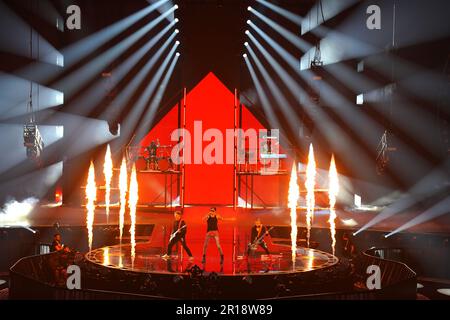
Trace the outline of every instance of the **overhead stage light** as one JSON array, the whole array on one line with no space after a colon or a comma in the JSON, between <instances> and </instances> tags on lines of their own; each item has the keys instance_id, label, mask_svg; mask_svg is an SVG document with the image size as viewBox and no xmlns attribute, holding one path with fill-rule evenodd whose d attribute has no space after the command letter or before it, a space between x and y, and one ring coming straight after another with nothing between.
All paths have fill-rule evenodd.
<instances>
[{"instance_id":1,"label":"overhead stage light","mask_svg":"<svg viewBox=\"0 0 450 320\"><path fill-rule=\"evenodd\" d=\"M247 47L249 45L248 42L246 42L243 44Z\"/></svg>"},{"instance_id":2,"label":"overhead stage light","mask_svg":"<svg viewBox=\"0 0 450 320\"><path fill-rule=\"evenodd\" d=\"M56 103L59 105L65 104L64 103L64 93L60 92L57 92L55 96Z\"/></svg>"},{"instance_id":3,"label":"overhead stage light","mask_svg":"<svg viewBox=\"0 0 450 320\"><path fill-rule=\"evenodd\" d=\"M243 54L243 58L247 58L247 54Z\"/></svg>"},{"instance_id":4,"label":"overhead stage light","mask_svg":"<svg viewBox=\"0 0 450 320\"><path fill-rule=\"evenodd\" d=\"M179 31L178 28L177 30L176 28L175 33L177 33L178 35Z\"/></svg>"},{"instance_id":5,"label":"overhead stage light","mask_svg":"<svg viewBox=\"0 0 450 320\"><path fill-rule=\"evenodd\" d=\"M176 43L178 46L180 43L180 41L177 40Z\"/></svg>"},{"instance_id":6,"label":"overhead stage light","mask_svg":"<svg viewBox=\"0 0 450 320\"><path fill-rule=\"evenodd\" d=\"M357 208L361 208L362 206L362 197L356 194L354 196L354 206Z\"/></svg>"},{"instance_id":7,"label":"overhead stage light","mask_svg":"<svg viewBox=\"0 0 450 320\"><path fill-rule=\"evenodd\" d=\"M249 35L247 34L250 34L249 30L247 30L246 29L245 34Z\"/></svg>"},{"instance_id":8,"label":"overhead stage light","mask_svg":"<svg viewBox=\"0 0 450 320\"><path fill-rule=\"evenodd\" d=\"M177 5L175 5L174 8L177 9L180 7Z\"/></svg>"},{"instance_id":9,"label":"overhead stage light","mask_svg":"<svg viewBox=\"0 0 450 320\"><path fill-rule=\"evenodd\" d=\"M356 104L359 105L363 105L364 103L364 94L359 94L361 95L357 95L356 100Z\"/></svg>"},{"instance_id":10,"label":"overhead stage light","mask_svg":"<svg viewBox=\"0 0 450 320\"><path fill-rule=\"evenodd\" d=\"M252 7L250 6L248 6L247 10L250 11L252 10Z\"/></svg>"},{"instance_id":11,"label":"overhead stage light","mask_svg":"<svg viewBox=\"0 0 450 320\"><path fill-rule=\"evenodd\" d=\"M179 22L179 19L177 18L176 17L175 22Z\"/></svg>"},{"instance_id":12,"label":"overhead stage light","mask_svg":"<svg viewBox=\"0 0 450 320\"><path fill-rule=\"evenodd\" d=\"M251 22L251 20L247 20L247 24L250 24Z\"/></svg>"},{"instance_id":13,"label":"overhead stage light","mask_svg":"<svg viewBox=\"0 0 450 320\"><path fill-rule=\"evenodd\" d=\"M177 51L176 56L179 57L180 55L179 51L178 53Z\"/></svg>"}]
</instances>

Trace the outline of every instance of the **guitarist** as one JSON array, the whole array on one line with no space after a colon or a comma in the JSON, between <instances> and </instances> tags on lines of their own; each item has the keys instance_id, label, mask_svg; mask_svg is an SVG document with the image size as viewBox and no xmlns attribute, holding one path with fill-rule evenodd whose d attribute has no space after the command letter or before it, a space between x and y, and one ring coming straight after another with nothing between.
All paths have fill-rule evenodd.
<instances>
[{"instance_id":1,"label":"guitarist","mask_svg":"<svg viewBox=\"0 0 450 320\"><path fill-rule=\"evenodd\" d=\"M171 256L173 246L177 243L180 242L182 246L188 255L190 260L194 259L193 258L192 254L186 243L186 234L187 228L186 224L184 220L182 220L182 215L181 211L175 211L174 216L175 220L173 224L173 228L168 246L167 253L161 258L166 259L170 259L170 254Z\"/></svg>"},{"instance_id":2,"label":"guitarist","mask_svg":"<svg viewBox=\"0 0 450 320\"><path fill-rule=\"evenodd\" d=\"M269 233L266 227L262 224L260 219L258 218L257 218L254 225L251 230L251 241L248 246L247 255L249 255L251 250L256 248L258 245L262 247L268 256L269 255L270 255L266 242L264 241L264 237L268 235L269 235Z\"/></svg>"}]
</instances>

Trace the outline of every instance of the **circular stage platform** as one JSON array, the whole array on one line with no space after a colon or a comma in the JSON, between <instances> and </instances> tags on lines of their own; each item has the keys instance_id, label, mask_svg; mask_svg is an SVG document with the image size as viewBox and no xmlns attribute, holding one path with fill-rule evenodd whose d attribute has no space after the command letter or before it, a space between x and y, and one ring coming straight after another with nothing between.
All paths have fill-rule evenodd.
<instances>
[{"instance_id":1,"label":"circular stage platform","mask_svg":"<svg viewBox=\"0 0 450 320\"><path fill-rule=\"evenodd\" d=\"M219 254L207 256L206 265L202 264L201 257L190 259L185 255L174 255L168 260L161 258L161 248L152 247L149 243L137 243L133 254L130 244L100 248L87 253L84 266L91 288L170 298L195 299L255 299L270 298L287 294L317 293L324 289L324 284L329 284L335 282L339 263L339 259L331 254L314 249L298 248L295 263L292 262L290 248L286 246L270 255L263 254L259 251L249 257L236 254L235 258L225 255L224 264L220 264ZM295 292L291 289L286 287L295 288Z\"/></svg>"},{"instance_id":2,"label":"circular stage platform","mask_svg":"<svg viewBox=\"0 0 450 320\"><path fill-rule=\"evenodd\" d=\"M173 254L170 259L164 259L161 257L160 248L155 248L145 243L137 243L135 249L134 257L133 258L130 244L100 248L92 251L86 254L86 259L90 262L106 268L111 268L143 273L174 274L186 274L189 269L194 265L203 266L202 269L207 272L216 272L221 276L238 276L272 274L270 275L283 274L300 273L332 267L338 263L338 258L328 253L313 249L303 248L298 248L295 263L292 262L291 252L287 251L270 254L272 255L251 254L250 257L237 255L235 259L225 256L224 265L220 265L219 255L207 257L206 264L202 265L200 258L189 259L185 253L179 255Z\"/></svg>"}]
</instances>

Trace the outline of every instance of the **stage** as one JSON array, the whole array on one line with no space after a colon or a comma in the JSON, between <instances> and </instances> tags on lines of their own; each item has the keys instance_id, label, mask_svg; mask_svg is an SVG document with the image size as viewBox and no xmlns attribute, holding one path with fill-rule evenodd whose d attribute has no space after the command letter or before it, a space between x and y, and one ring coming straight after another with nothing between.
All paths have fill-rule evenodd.
<instances>
[{"instance_id":1,"label":"stage","mask_svg":"<svg viewBox=\"0 0 450 320\"><path fill-rule=\"evenodd\" d=\"M276 245L269 240L270 256L259 250L247 256L243 249L247 245L235 239L245 238L245 235L236 235L230 240L227 228L223 228L221 243L224 253L224 263L220 264L220 258L214 243L208 247L205 264L202 263L201 254L203 234L198 232L190 235L188 243L195 256L191 260L179 247L167 260L162 257L167 249L151 242L138 242L134 248L127 244L98 248L87 253L80 265L90 289L110 288L122 292L141 292L148 295L158 294L168 298L192 298L211 299L212 297L224 299L238 299L249 298L254 299L269 298L277 294L286 294L291 291L283 289L284 285L299 283L295 293L307 293L322 292L324 283L331 287L351 282L351 272L347 263L341 264L338 258L326 252L302 247L297 248L297 256L293 263L290 245ZM123 287L121 283L129 283Z\"/></svg>"},{"instance_id":2,"label":"stage","mask_svg":"<svg viewBox=\"0 0 450 320\"><path fill-rule=\"evenodd\" d=\"M151 274L173 274L186 275L188 270L195 265L201 266L205 272L215 272L222 276L274 275L293 274L328 268L337 264L340 259L330 254L317 250L305 248L298 248L295 263L293 263L290 248L286 248L279 246L280 251L274 252L268 255L258 253L254 254L251 253L249 258L245 255L239 255L235 257L225 257L226 262L221 268L219 255L208 256L204 267L201 262L201 257L196 257L192 260L189 260L186 254L179 251L179 254L172 255L170 259L163 259L161 256L160 248L154 247L149 243L137 243L135 250L135 257L133 258L131 252L131 245L122 245L100 248L87 253L85 257L90 262L104 267Z\"/></svg>"}]
</instances>

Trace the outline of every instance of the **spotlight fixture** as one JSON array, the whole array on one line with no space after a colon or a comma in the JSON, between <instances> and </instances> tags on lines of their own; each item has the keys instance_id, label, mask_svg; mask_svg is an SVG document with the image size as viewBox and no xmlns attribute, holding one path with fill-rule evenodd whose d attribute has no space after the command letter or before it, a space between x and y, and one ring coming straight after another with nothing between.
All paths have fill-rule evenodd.
<instances>
[{"instance_id":1,"label":"spotlight fixture","mask_svg":"<svg viewBox=\"0 0 450 320\"><path fill-rule=\"evenodd\" d=\"M248 42L245 42L244 45L245 46L247 47L249 44Z\"/></svg>"},{"instance_id":2,"label":"spotlight fixture","mask_svg":"<svg viewBox=\"0 0 450 320\"><path fill-rule=\"evenodd\" d=\"M177 18L176 17L174 21L176 22L179 22L179 19Z\"/></svg>"},{"instance_id":3,"label":"spotlight fixture","mask_svg":"<svg viewBox=\"0 0 450 320\"><path fill-rule=\"evenodd\" d=\"M247 10L250 11L252 10L252 7L250 6L248 6Z\"/></svg>"},{"instance_id":4,"label":"spotlight fixture","mask_svg":"<svg viewBox=\"0 0 450 320\"><path fill-rule=\"evenodd\" d=\"M178 53L177 51L176 56L179 57L180 55L179 51Z\"/></svg>"},{"instance_id":5,"label":"spotlight fixture","mask_svg":"<svg viewBox=\"0 0 450 320\"><path fill-rule=\"evenodd\" d=\"M176 9L180 8L179 7L177 4L173 7Z\"/></svg>"},{"instance_id":6,"label":"spotlight fixture","mask_svg":"<svg viewBox=\"0 0 450 320\"><path fill-rule=\"evenodd\" d=\"M179 31L178 29L177 29L175 29L175 33L177 33L178 35Z\"/></svg>"},{"instance_id":7,"label":"spotlight fixture","mask_svg":"<svg viewBox=\"0 0 450 320\"><path fill-rule=\"evenodd\" d=\"M177 40L176 43L176 45L179 45L180 43L181 42Z\"/></svg>"},{"instance_id":8,"label":"spotlight fixture","mask_svg":"<svg viewBox=\"0 0 450 320\"><path fill-rule=\"evenodd\" d=\"M246 21L248 25L249 24L251 23L251 20L248 20Z\"/></svg>"},{"instance_id":9,"label":"spotlight fixture","mask_svg":"<svg viewBox=\"0 0 450 320\"><path fill-rule=\"evenodd\" d=\"M247 30L246 29L245 34L249 35L247 34L250 34L250 32L251 31Z\"/></svg>"},{"instance_id":10,"label":"spotlight fixture","mask_svg":"<svg viewBox=\"0 0 450 320\"><path fill-rule=\"evenodd\" d=\"M243 54L243 58L247 58L247 54Z\"/></svg>"}]
</instances>

